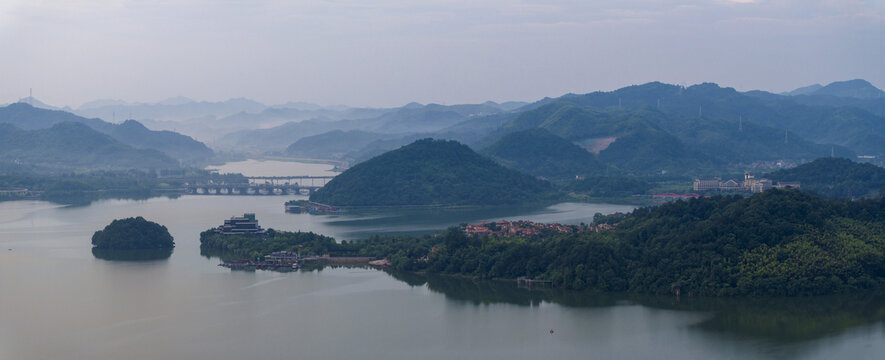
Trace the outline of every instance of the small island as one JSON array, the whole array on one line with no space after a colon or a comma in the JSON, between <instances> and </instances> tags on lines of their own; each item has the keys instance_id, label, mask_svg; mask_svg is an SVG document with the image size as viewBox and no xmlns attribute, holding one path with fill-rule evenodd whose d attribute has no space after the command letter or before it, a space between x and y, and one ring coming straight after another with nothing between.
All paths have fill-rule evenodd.
<instances>
[{"instance_id":1,"label":"small island","mask_svg":"<svg viewBox=\"0 0 885 360\"><path fill-rule=\"evenodd\" d=\"M92 243L95 249L122 250L170 249L174 247L174 243L173 238L165 226L147 220L140 216L132 218L120 219L114 220L102 230L96 231L92 238Z\"/></svg>"}]
</instances>

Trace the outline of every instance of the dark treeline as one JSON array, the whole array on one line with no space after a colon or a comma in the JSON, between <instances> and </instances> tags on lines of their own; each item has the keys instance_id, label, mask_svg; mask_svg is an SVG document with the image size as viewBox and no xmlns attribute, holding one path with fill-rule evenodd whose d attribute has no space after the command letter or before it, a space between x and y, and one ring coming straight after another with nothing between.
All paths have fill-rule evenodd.
<instances>
[{"instance_id":1,"label":"dark treeline","mask_svg":"<svg viewBox=\"0 0 885 360\"><path fill-rule=\"evenodd\" d=\"M138 216L138 217L113 220L110 224L103 229L95 232L92 238L92 243L95 248L102 249L130 250L135 249L170 249L174 247L174 243L173 238L166 227Z\"/></svg>"},{"instance_id":2,"label":"dark treeline","mask_svg":"<svg viewBox=\"0 0 885 360\"><path fill-rule=\"evenodd\" d=\"M390 259L395 269L486 278L514 278L522 276L553 281L555 286L571 289L588 289L658 294L672 294L676 285L686 295L732 296L747 295L816 295L879 287L885 277L885 199L852 201L822 198L796 190L771 190L751 197L721 196L673 202L657 207L640 208L621 220L615 230L592 233L566 234L532 238L467 238L459 228L450 229L440 236L412 237L373 237L360 242L335 244L332 239L313 234L323 240L315 247L316 239L310 241L310 250L317 253L385 257ZM257 255L277 250L295 250L300 243L306 249L308 241L287 243L286 249L257 238L248 244L230 237L226 250L244 249L244 254ZM203 238L215 242L218 237L205 233Z\"/></svg>"},{"instance_id":3,"label":"dark treeline","mask_svg":"<svg viewBox=\"0 0 885 360\"><path fill-rule=\"evenodd\" d=\"M124 198L141 199L163 195L177 195L186 182L197 183L204 183L211 180L217 183L246 183L247 181L242 175L236 174L218 175L196 168L159 170L139 170L135 169L125 170L97 170L85 172L56 172L44 170L0 165L0 189L28 189L29 197L64 204L87 204L92 201L105 198ZM21 196L0 194L0 201L21 199Z\"/></svg>"},{"instance_id":4,"label":"dark treeline","mask_svg":"<svg viewBox=\"0 0 885 360\"><path fill-rule=\"evenodd\" d=\"M809 163L798 166L794 168L781 170L765 175L775 181L800 181L802 189L814 192L825 196L850 198L861 197L873 197L885 195L885 168L867 163L859 163L843 158L819 158Z\"/></svg>"}]
</instances>

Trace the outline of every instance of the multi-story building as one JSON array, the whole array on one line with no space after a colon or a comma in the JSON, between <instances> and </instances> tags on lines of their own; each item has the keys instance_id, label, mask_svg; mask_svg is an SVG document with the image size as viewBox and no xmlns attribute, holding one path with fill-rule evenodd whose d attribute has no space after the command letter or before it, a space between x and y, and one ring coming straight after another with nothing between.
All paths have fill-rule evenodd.
<instances>
[{"instance_id":1,"label":"multi-story building","mask_svg":"<svg viewBox=\"0 0 885 360\"><path fill-rule=\"evenodd\" d=\"M693 190L696 191L716 190L720 188L720 183L721 179L717 177L718 178L699 178L694 180Z\"/></svg>"},{"instance_id":2,"label":"multi-story building","mask_svg":"<svg viewBox=\"0 0 885 360\"><path fill-rule=\"evenodd\" d=\"M241 217L233 217L228 220L224 220L223 224L214 230L217 233L228 235L233 234L265 234L267 231L259 226L254 213L246 213Z\"/></svg>"}]
</instances>

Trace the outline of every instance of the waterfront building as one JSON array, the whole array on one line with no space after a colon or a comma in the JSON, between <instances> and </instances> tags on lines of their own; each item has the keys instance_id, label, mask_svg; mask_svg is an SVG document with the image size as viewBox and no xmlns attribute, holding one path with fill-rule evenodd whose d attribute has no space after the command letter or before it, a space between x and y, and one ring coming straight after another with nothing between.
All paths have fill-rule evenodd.
<instances>
[{"instance_id":1,"label":"waterfront building","mask_svg":"<svg viewBox=\"0 0 885 360\"><path fill-rule=\"evenodd\" d=\"M265 234L267 231L259 226L254 213L246 213L241 217L232 217L228 220L224 220L224 224L215 229L216 233L228 235L231 234Z\"/></svg>"}]
</instances>

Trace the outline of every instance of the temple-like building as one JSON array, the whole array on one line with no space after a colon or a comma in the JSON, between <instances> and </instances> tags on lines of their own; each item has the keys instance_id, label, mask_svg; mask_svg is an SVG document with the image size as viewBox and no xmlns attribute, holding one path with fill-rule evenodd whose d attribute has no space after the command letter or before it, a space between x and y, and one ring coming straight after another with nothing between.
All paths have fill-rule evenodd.
<instances>
[{"instance_id":1,"label":"temple-like building","mask_svg":"<svg viewBox=\"0 0 885 360\"><path fill-rule=\"evenodd\" d=\"M224 220L224 224L215 229L216 233L228 235L231 234L265 234L267 231L259 226L254 213L246 213L241 217L235 216L228 220Z\"/></svg>"}]
</instances>

